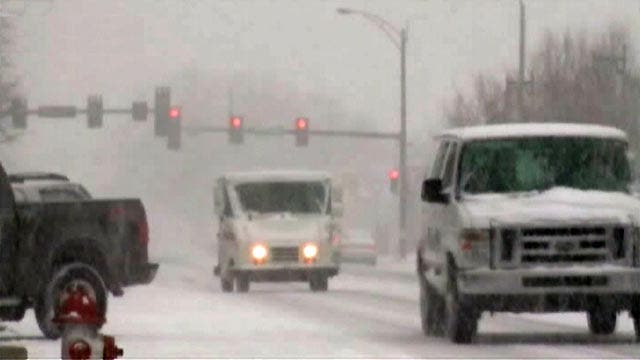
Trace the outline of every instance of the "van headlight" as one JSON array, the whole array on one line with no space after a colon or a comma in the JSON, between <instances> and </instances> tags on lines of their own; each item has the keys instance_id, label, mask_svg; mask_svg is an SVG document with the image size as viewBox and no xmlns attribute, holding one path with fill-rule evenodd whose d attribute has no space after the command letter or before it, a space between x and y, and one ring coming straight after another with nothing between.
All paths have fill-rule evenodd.
<instances>
[{"instance_id":1,"label":"van headlight","mask_svg":"<svg viewBox=\"0 0 640 360\"><path fill-rule=\"evenodd\" d=\"M319 250L317 245L312 243L308 243L303 246L302 253L304 258L306 262L314 261L316 258L318 254Z\"/></svg>"},{"instance_id":2,"label":"van headlight","mask_svg":"<svg viewBox=\"0 0 640 360\"><path fill-rule=\"evenodd\" d=\"M251 248L251 256L255 263L263 263L266 259L268 254L268 250L266 246L262 244L254 244Z\"/></svg>"}]
</instances>

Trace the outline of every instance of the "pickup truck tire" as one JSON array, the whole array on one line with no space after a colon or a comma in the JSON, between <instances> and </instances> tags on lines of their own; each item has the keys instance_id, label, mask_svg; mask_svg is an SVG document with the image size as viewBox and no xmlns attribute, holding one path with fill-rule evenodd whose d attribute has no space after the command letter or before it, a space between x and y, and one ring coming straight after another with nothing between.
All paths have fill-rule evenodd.
<instances>
[{"instance_id":1,"label":"pickup truck tire","mask_svg":"<svg viewBox=\"0 0 640 360\"><path fill-rule=\"evenodd\" d=\"M444 333L444 328L442 318L442 311L444 307L444 302L441 296L437 294L436 290L425 280L421 279L420 300L420 309L422 332L427 336L442 336Z\"/></svg>"},{"instance_id":2,"label":"pickup truck tire","mask_svg":"<svg viewBox=\"0 0 640 360\"><path fill-rule=\"evenodd\" d=\"M241 293L245 293L249 291L250 287L250 280L248 275L246 274L240 274L236 276L236 285L237 291Z\"/></svg>"},{"instance_id":3,"label":"pickup truck tire","mask_svg":"<svg viewBox=\"0 0 640 360\"><path fill-rule=\"evenodd\" d=\"M607 335L611 334L615 331L617 320L617 314L615 310L610 310L605 308L601 306L596 306L595 308L588 311L587 313L588 325L590 330L592 334L601 335Z\"/></svg>"},{"instance_id":4,"label":"pickup truck tire","mask_svg":"<svg viewBox=\"0 0 640 360\"><path fill-rule=\"evenodd\" d=\"M326 276L318 275L314 275L316 276L311 276L309 279L309 285L310 289L314 292L323 292L328 290L328 279Z\"/></svg>"},{"instance_id":5,"label":"pickup truck tire","mask_svg":"<svg viewBox=\"0 0 640 360\"><path fill-rule=\"evenodd\" d=\"M64 296L65 292L80 288L84 289L97 303L99 313L103 316L106 314L107 306L107 290L103 280L98 273L94 269L87 265L75 262L64 266L55 271L49 282L43 292L36 300L34 306L34 310L39 328L46 337L50 339L55 339L59 338L61 334L61 330L60 326L52 321L56 310Z\"/></svg>"},{"instance_id":6,"label":"pickup truck tire","mask_svg":"<svg viewBox=\"0 0 640 360\"><path fill-rule=\"evenodd\" d=\"M455 265L449 264L447 271L448 282L444 301L445 303L444 309L445 319L445 335L454 343L463 344L471 342L477 330L479 317L471 302L461 298L458 292L457 280L456 276Z\"/></svg>"}]
</instances>

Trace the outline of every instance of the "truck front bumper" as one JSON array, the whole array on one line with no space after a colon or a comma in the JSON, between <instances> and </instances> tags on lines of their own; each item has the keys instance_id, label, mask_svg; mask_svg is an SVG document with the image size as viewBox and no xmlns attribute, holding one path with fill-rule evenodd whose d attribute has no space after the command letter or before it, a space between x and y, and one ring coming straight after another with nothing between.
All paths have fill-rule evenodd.
<instances>
[{"instance_id":1,"label":"truck front bumper","mask_svg":"<svg viewBox=\"0 0 640 360\"><path fill-rule=\"evenodd\" d=\"M458 275L459 293L473 295L533 295L550 293L557 294L595 294L599 295L610 294L640 294L640 268L636 268L606 265L602 267L539 268L521 269L493 269L459 270Z\"/></svg>"}]
</instances>

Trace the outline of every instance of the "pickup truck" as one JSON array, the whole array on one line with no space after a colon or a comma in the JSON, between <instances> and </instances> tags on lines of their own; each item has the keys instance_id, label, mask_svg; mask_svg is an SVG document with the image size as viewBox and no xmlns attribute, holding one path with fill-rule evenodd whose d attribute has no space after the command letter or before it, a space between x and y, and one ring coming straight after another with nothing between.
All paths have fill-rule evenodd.
<instances>
[{"instance_id":1,"label":"pickup truck","mask_svg":"<svg viewBox=\"0 0 640 360\"><path fill-rule=\"evenodd\" d=\"M47 338L54 339L60 336L60 327L51 321L60 303L72 289L82 288L96 300L102 315L106 314L108 293L118 296L124 295L123 286L150 283L155 276L159 265L148 261L149 232L144 207L139 199L69 200L51 201L43 197L37 201L23 201L16 203L12 185L19 181L15 176L9 177L0 164L0 321L19 321L24 317L26 309L33 307L38 324L42 332Z\"/></svg>"},{"instance_id":2,"label":"pickup truck","mask_svg":"<svg viewBox=\"0 0 640 360\"><path fill-rule=\"evenodd\" d=\"M438 139L439 145L434 164L422 187L422 222L424 226L417 250L417 269L420 285L420 304L422 328L425 335L446 336L454 343L472 342L482 312L586 312L589 330L594 334L603 335L614 333L619 313L626 311L634 323L636 338L640 339L640 201L631 194L632 175L626 134L615 128L591 125L545 123L492 125L446 130Z\"/></svg>"}]
</instances>

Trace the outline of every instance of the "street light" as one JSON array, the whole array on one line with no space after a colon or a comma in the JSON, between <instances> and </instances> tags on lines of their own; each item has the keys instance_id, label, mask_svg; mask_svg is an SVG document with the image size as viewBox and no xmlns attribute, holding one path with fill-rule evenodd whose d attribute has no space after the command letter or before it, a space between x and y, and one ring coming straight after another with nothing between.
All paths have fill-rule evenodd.
<instances>
[{"instance_id":1,"label":"street light","mask_svg":"<svg viewBox=\"0 0 640 360\"><path fill-rule=\"evenodd\" d=\"M377 26L380 30L384 32L394 45L400 51L400 65L401 69L400 76L400 122L399 145L399 187L398 191L399 195L399 240L398 245L401 258L406 256L406 237L407 183L406 149L407 139L406 112L406 58L407 26L399 29L383 18L375 14L361 10L346 8L337 8L337 13L343 15L358 15L363 17Z\"/></svg>"}]
</instances>

